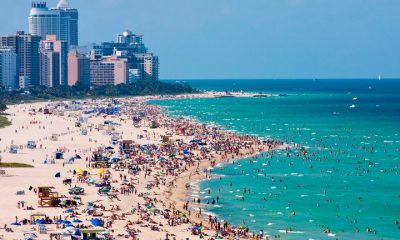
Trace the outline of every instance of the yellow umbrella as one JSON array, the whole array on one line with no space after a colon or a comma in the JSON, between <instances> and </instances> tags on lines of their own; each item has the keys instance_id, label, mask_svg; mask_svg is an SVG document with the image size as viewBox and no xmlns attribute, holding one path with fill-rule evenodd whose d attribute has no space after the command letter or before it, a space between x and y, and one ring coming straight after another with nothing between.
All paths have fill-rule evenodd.
<instances>
[{"instance_id":1,"label":"yellow umbrella","mask_svg":"<svg viewBox=\"0 0 400 240\"><path fill-rule=\"evenodd\" d=\"M105 173L106 169L105 168L101 168L97 170L97 174L99 175L103 175Z\"/></svg>"},{"instance_id":2,"label":"yellow umbrella","mask_svg":"<svg viewBox=\"0 0 400 240\"><path fill-rule=\"evenodd\" d=\"M83 171L84 172L81 168L76 168L78 169L75 169L76 174L79 175L83 175Z\"/></svg>"}]
</instances>

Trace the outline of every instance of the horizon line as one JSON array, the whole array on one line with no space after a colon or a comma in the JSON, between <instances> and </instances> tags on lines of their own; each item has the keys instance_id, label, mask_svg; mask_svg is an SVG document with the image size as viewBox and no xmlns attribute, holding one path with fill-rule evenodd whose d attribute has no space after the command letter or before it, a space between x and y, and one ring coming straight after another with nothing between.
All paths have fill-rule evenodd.
<instances>
[{"instance_id":1,"label":"horizon line","mask_svg":"<svg viewBox=\"0 0 400 240\"><path fill-rule=\"evenodd\" d=\"M315 80L313 81L322 80L375 80L379 81L386 80L400 80L400 77L394 77L382 78L379 80L375 77L376 78L369 77L371 78L345 78L341 77L343 78L170 78L160 79L160 81L181 81L202 80L215 80L219 81L228 80Z\"/></svg>"}]
</instances>

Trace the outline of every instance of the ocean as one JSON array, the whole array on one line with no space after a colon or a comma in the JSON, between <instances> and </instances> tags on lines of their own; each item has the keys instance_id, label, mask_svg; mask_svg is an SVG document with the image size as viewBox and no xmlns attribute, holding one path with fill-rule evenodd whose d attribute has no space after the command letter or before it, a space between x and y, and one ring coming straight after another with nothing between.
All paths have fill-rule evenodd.
<instances>
[{"instance_id":1,"label":"ocean","mask_svg":"<svg viewBox=\"0 0 400 240\"><path fill-rule=\"evenodd\" d=\"M183 116L245 134L253 134L263 138L272 138L299 145L289 151L282 150L272 154L264 154L257 157L238 160L233 164L218 167L212 172L219 177L193 185L199 188L200 196L207 211L236 225L244 225L256 232L263 231L269 235L286 239L400 239L400 180L399 172L400 152L400 80L382 80L372 79L346 80L187 80L189 84L200 90L241 91L264 93L280 93L286 96L258 98L233 98L187 99L152 101L151 103L163 106L168 114L174 117ZM300 154L300 147L307 149L307 158ZM218 196L220 201L216 204L206 204Z\"/></svg>"}]
</instances>

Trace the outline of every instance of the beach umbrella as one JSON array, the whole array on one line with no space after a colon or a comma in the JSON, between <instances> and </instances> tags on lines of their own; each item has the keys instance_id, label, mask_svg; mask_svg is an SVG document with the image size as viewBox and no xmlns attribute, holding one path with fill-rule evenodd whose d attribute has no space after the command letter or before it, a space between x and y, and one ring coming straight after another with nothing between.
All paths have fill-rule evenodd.
<instances>
[{"instance_id":1,"label":"beach umbrella","mask_svg":"<svg viewBox=\"0 0 400 240\"><path fill-rule=\"evenodd\" d=\"M74 227L71 223L67 223L66 225L65 223L65 227L71 227L75 228L75 225Z\"/></svg>"},{"instance_id":2,"label":"beach umbrella","mask_svg":"<svg viewBox=\"0 0 400 240\"><path fill-rule=\"evenodd\" d=\"M81 236L81 233L79 229L75 229L72 235L75 236Z\"/></svg>"},{"instance_id":3,"label":"beach umbrella","mask_svg":"<svg viewBox=\"0 0 400 240\"><path fill-rule=\"evenodd\" d=\"M80 168L76 168L78 169L75 169L76 174L79 175L83 175L83 170Z\"/></svg>"},{"instance_id":4,"label":"beach umbrella","mask_svg":"<svg viewBox=\"0 0 400 240\"><path fill-rule=\"evenodd\" d=\"M75 228L71 226L67 226L69 227L65 227L64 230L69 232L67 233L69 234L75 230Z\"/></svg>"},{"instance_id":5,"label":"beach umbrella","mask_svg":"<svg viewBox=\"0 0 400 240\"><path fill-rule=\"evenodd\" d=\"M59 219L55 222L60 223L64 223L64 220L63 219Z\"/></svg>"},{"instance_id":6,"label":"beach umbrella","mask_svg":"<svg viewBox=\"0 0 400 240\"><path fill-rule=\"evenodd\" d=\"M75 161L75 159L76 158L72 157L68 160L71 162Z\"/></svg>"},{"instance_id":7,"label":"beach umbrella","mask_svg":"<svg viewBox=\"0 0 400 240\"><path fill-rule=\"evenodd\" d=\"M55 178L60 178L61 177L61 173L59 172L58 171L55 175Z\"/></svg>"},{"instance_id":8,"label":"beach umbrella","mask_svg":"<svg viewBox=\"0 0 400 240\"><path fill-rule=\"evenodd\" d=\"M76 223L80 223L83 222L79 219L75 219L71 222Z\"/></svg>"},{"instance_id":9,"label":"beach umbrella","mask_svg":"<svg viewBox=\"0 0 400 240\"><path fill-rule=\"evenodd\" d=\"M94 179L87 179L86 181L87 183L91 183L92 184L96 182L96 180Z\"/></svg>"},{"instance_id":10,"label":"beach umbrella","mask_svg":"<svg viewBox=\"0 0 400 240\"><path fill-rule=\"evenodd\" d=\"M67 209L67 210L63 212L67 213L71 213L75 212L71 209Z\"/></svg>"},{"instance_id":11,"label":"beach umbrella","mask_svg":"<svg viewBox=\"0 0 400 240\"><path fill-rule=\"evenodd\" d=\"M99 175L103 175L105 172L106 171L105 168L102 168L98 169L96 173Z\"/></svg>"},{"instance_id":12,"label":"beach umbrella","mask_svg":"<svg viewBox=\"0 0 400 240\"><path fill-rule=\"evenodd\" d=\"M17 222L13 222L13 223L10 224L16 226L21 226L21 224Z\"/></svg>"},{"instance_id":13,"label":"beach umbrella","mask_svg":"<svg viewBox=\"0 0 400 240\"><path fill-rule=\"evenodd\" d=\"M39 219L35 221L35 224L46 224L46 221L42 219Z\"/></svg>"},{"instance_id":14,"label":"beach umbrella","mask_svg":"<svg viewBox=\"0 0 400 240\"><path fill-rule=\"evenodd\" d=\"M97 227L95 226L101 227L103 225L101 220L97 218L94 218L90 220L90 222L93 226Z\"/></svg>"}]
</instances>

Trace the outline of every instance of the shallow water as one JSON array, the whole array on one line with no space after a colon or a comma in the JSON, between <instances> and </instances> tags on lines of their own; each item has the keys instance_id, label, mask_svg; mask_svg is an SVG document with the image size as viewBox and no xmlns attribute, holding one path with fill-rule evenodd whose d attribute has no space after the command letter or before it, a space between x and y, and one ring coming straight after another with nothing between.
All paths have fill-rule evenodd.
<instances>
[{"instance_id":1,"label":"shallow water","mask_svg":"<svg viewBox=\"0 0 400 240\"><path fill-rule=\"evenodd\" d=\"M242 160L215 170L222 177L200 183L200 194L209 211L230 222L239 225L248 225L253 231L263 230L271 235L280 235L282 239L400 239L400 225L396 225L396 220L400 220L400 193L398 169L400 158L400 81L388 80L327 81L295 80L276 81L244 80L242 81L194 81L192 85L198 88L207 89L228 90L232 89L259 92L272 92L287 93L286 97L251 98L188 99L157 101L152 102L166 107L168 113L174 116L188 116L202 122L214 123L231 130L296 143L307 148L309 159L298 155L299 149L292 149L290 153L284 151ZM220 200L217 205L206 205L207 198L210 200L218 196ZM329 236L323 232L328 227L333 234ZM294 231L289 234L284 233L288 227ZM206 193L207 188L213 189L209 197ZM366 228L372 228L371 234L366 232ZM247 194L242 194L245 187Z\"/></svg>"}]
</instances>

